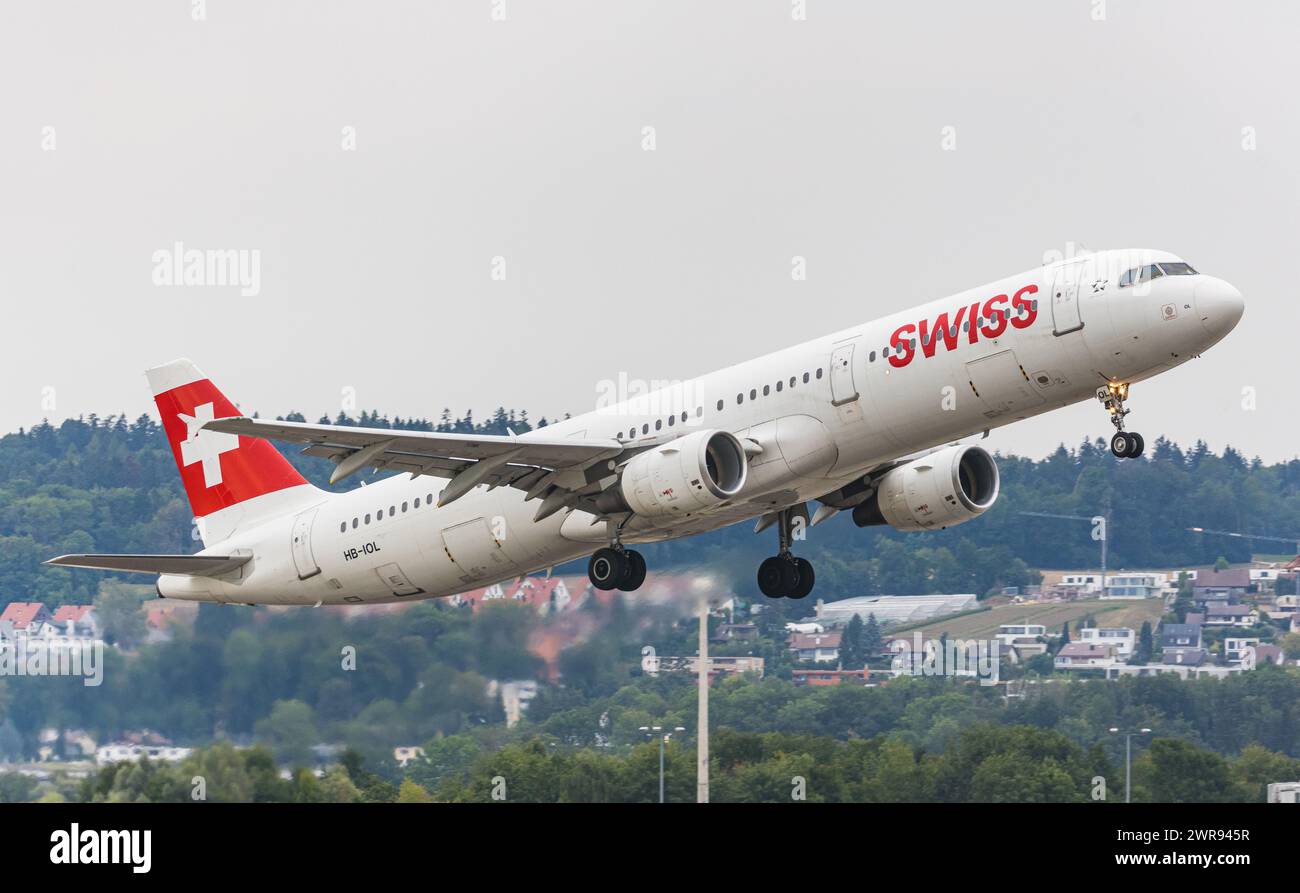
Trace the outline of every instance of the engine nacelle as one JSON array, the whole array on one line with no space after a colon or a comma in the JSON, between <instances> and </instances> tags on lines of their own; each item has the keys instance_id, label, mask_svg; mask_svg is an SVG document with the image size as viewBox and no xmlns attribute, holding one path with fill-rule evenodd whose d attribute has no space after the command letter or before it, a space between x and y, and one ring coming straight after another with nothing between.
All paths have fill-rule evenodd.
<instances>
[{"instance_id":1,"label":"engine nacelle","mask_svg":"<svg viewBox=\"0 0 1300 893\"><path fill-rule=\"evenodd\" d=\"M624 467L618 484L599 496L596 504L604 511L629 511L648 517L684 515L713 507L735 496L744 487L748 469L747 458L739 439L729 432L717 430L702 430L657 446L632 458Z\"/></svg>"},{"instance_id":2,"label":"engine nacelle","mask_svg":"<svg viewBox=\"0 0 1300 893\"><path fill-rule=\"evenodd\" d=\"M881 478L874 493L853 510L853 520L860 527L886 523L898 530L911 531L946 528L975 518L992 506L998 496L1000 481L996 463L987 451L974 444L946 448L893 469Z\"/></svg>"}]
</instances>

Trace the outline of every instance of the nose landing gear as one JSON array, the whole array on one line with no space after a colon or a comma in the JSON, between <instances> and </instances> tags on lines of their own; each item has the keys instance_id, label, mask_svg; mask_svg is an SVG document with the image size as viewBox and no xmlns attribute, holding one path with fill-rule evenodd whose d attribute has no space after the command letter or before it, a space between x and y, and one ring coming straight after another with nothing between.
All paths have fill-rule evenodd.
<instances>
[{"instance_id":1,"label":"nose landing gear","mask_svg":"<svg viewBox=\"0 0 1300 893\"><path fill-rule=\"evenodd\" d=\"M1128 395L1128 383L1112 383L1098 389L1096 394L1097 398L1110 415L1110 419L1116 430L1110 441L1111 452L1118 458L1139 458L1144 450L1144 440L1140 434L1125 431L1125 418L1130 410L1124 407L1124 403Z\"/></svg>"},{"instance_id":2,"label":"nose landing gear","mask_svg":"<svg viewBox=\"0 0 1300 893\"><path fill-rule=\"evenodd\" d=\"M769 598L787 598L800 599L809 595L813 588L815 580L813 566L806 559L795 557L790 550L791 528L795 514L794 510L788 508L778 512L779 554L765 559L760 565L757 576L757 581L760 591Z\"/></svg>"}]
</instances>

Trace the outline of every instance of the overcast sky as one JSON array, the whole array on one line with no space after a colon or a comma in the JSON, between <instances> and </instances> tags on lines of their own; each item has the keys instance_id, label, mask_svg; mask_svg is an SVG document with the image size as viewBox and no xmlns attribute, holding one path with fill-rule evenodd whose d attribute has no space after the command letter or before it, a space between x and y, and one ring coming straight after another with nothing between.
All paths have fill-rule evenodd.
<instances>
[{"instance_id":1,"label":"overcast sky","mask_svg":"<svg viewBox=\"0 0 1300 893\"><path fill-rule=\"evenodd\" d=\"M1201 359L1133 389L1131 427L1147 436L1233 445L1271 462L1299 454L1296 262L1300 233L1299 5L1270 2L982 2L874 3L807 0L805 21L794 20L792 0L384 3L208 1L199 22L189 1L113 3L12 0L0 6L0 286L3 308L1 432L74 415L153 412L142 370L187 355L248 412L335 414L350 393L358 408L435 418L444 406L485 416L501 402L546 416L592 409L602 379L681 379L1042 264L1046 252L1123 246L1167 248L1243 290L1248 310L1236 331ZM156 286L155 251L186 248L258 251L261 288ZM1103 412L1092 402L1002 429L992 446L1029 455L1111 433ZM806 281L790 278L794 255L806 257ZM1243 409L1242 388L1255 387L1256 410Z\"/></svg>"}]
</instances>

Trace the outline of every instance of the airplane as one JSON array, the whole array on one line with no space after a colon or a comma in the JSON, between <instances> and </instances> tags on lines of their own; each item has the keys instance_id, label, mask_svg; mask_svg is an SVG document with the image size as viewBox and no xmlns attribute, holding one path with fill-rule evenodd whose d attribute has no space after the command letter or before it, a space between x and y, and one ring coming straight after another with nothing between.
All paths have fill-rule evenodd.
<instances>
[{"instance_id":1,"label":"airplane","mask_svg":"<svg viewBox=\"0 0 1300 893\"><path fill-rule=\"evenodd\" d=\"M364 604L444 597L539 572L588 555L589 580L597 589L635 591L646 579L646 561L633 545L680 538L754 519L756 532L776 526L779 550L758 567L757 586L768 598L804 598L814 589L815 569L792 549L807 529L844 510L859 527L886 524L904 532L942 529L974 519L992 507L1000 491L996 460L973 439L991 429L1095 397L1116 429L1109 444L1119 460L1142 456L1144 439L1126 427L1130 386L1194 359L1233 330L1245 310L1242 294L1225 280L1200 273L1171 252L1117 248L1064 259L686 381L676 382L524 434L491 435L363 428L247 418L188 360L175 360L146 373L205 548L193 555L62 555L46 564L155 574L160 597L237 604ZM303 445L303 452L335 462L331 484L366 468L398 473L346 492L332 493L309 484L271 443L272 439Z\"/></svg>"}]
</instances>

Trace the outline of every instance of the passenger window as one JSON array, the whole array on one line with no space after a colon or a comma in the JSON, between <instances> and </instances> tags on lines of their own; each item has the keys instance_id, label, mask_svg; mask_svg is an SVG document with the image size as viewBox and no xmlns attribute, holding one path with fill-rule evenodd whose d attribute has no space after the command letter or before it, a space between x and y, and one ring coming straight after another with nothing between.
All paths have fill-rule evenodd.
<instances>
[{"instance_id":1,"label":"passenger window","mask_svg":"<svg viewBox=\"0 0 1300 893\"><path fill-rule=\"evenodd\" d=\"M797 380L795 376L792 376L789 380L789 386L793 389L796 385Z\"/></svg>"},{"instance_id":2,"label":"passenger window","mask_svg":"<svg viewBox=\"0 0 1300 893\"><path fill-rule=\"evenodd\" d=\"M783 391L784 383L778 380L776 387L777 392Z\"/></svg>"},{"instance_id":3,"label":"passenger window","mask_svg":"<svg viewBox=\"0 0 1300 893\"><path fill-rule=\"evenodd\" d=\"M655 425L655 430L658 431L662 429L662 420L656 420Z\"/></svg>"},{"instance_id":4,"label":"passenger window","mask_svg":"<svg viewBox=\"0 0 1300 893\"><path fill-rule=\"evenodd\" d=\"M371 519L371 515L368 513L364 515L364 522L367 526L370 523Z\"/></svg>"},{"instance_id":5,"label":"passenger window","mask_svg":"<svg viewBox=\"0 0 1300 893\"><path fill-rule=\"evenodd\" d=\"M874 362L876 358L876 351L872 350L869 354L869 362Z\"/></svg>"},{"instance_id":6,"label":"passenger window","mask_svg":"<svg viewBox=\"0 0 1300 893\"><path fill-rule=\"evenodd\" d=\"M359 526L359 521L355 516L352 520L352 528L355 529Z\"/></svg>"},{"instance_id":7,"label":"passenger window","mask_svg":"<svg viewBox=\"0 0 1300 893\"><path fill-rule=\"evenodd\" d=\"M675 425L676 417L674 414L673 416L668 417L668 424L670 427Z\"/></svg>"},{"instance_id":8,"label":"passenger window","mask_svg":"<svg viewBox=\"0 0 1300 893\"><path fill-rule=\"evenodd\" d=\"M763 389L763 396L769 396L771 390L769 385L765 385Z\"/></svg>"},{"instance_id":9,"label":"passenger window","mask_svg":"<svg viewBox=\"0 0 1300 893\"><path fill-rule=\"evenodd\" d=\"M808 372L804 372L802 378L802 379L805 384L809 382L810 376Z\"/></svg>"},{"instance_id":10,"label":"passenger window","mask_svg":"<svg viewBox=\"0 0 1300 893\"><path fill-rule=\"evenodd\" d=\"M425 500L426 504L432 504L433 500L433 493L428 493Z\"/></svg>"},{"instance_id":11,"label":"passenger window","mask_svg":"<svg viewBox=\"0 0 1300 893\"><path fill-rule=\"evenodd\" d=\"M401 506L401 509L403 513L407 512L408 510L408 503L404 501Z\"/></svg>"},{"instance_id":12,"label":"passenger window","mask_svg":"<svg viewBox=\"0 0 1300 893\"><path fill-rule=\"evenodd\" d=\"M684 410L681 415L681 420L684 424L688 418L688 413ZM697 415L702 414L702 409L697 409Z\"/></svg>"},{"instance_id":13,"label":"passenger window","mask_svg":"<svg viewBox=\"0 0 1300 893\"><path fill-rule=\"evenodd\" d=\"M820 367L816 371L816 378L820 380L823 376L823 371Z\"/></svg>"},{"instance_id":14,"label":"passenger window","mask_svg":"<svg viewBox=\"0 0 1300 893\"><path fill-rule=\"evenodd\" d=\"M743 404L744 396L743 398L743 393L737 393L736 399L737 405Z\"/></svg>"},{"instance_id":15,"label":"passenger window","mask_svg":"<svg viewBox=\"0 0 1300 893\"><path fill-rule=\"evenodd\" d=\"M757 399L757 390L752 388L749 394L749 399L752 401Z\"/></svg>"},{"instance_id":16,"label":"passenger window","mask_svg":"<svg viewBox=\"0 0 1300 893\"><path fill-rule=\"evenodd\" d=\"M722 411L724 406L724 402L721 398L717 402L717 411Z\"/></svg>"},{"instance_id":17,"label":"passenger window","mask_svg":"<svg viewBox=\"0 0 1300 893\"><path fill-rule=\"evenodd\" d=\"M396 506L390 506L389 511L389 517L394 517L396 513Z\"/></svg>"},{"instance_id":18,"label":"passenger window","mask_svg":"<svg viewBox=\"0 0 1300 893\"><path fill-rule=\"evenodd\" d=\"M342 533L346 532L347 524L346 520L340 524L340 532Z\"/></svg>"},{"instance_id":19,"label":"passenger window","mask_svg":"<svg viewBox=\"0 0 1300 893\"><path fill-rule=\"evenodd\" d=\"M649 424L647 423L642 425L642 434L644 435L648 434L649 430Z\"/></svg>"}]
</instances>

